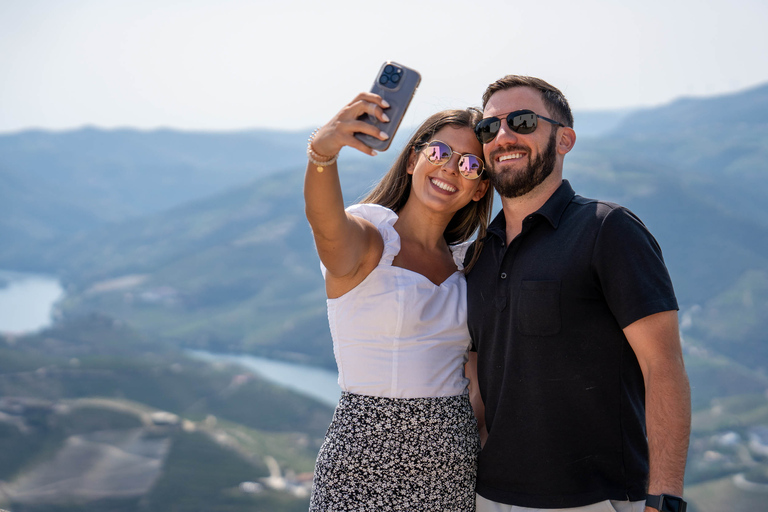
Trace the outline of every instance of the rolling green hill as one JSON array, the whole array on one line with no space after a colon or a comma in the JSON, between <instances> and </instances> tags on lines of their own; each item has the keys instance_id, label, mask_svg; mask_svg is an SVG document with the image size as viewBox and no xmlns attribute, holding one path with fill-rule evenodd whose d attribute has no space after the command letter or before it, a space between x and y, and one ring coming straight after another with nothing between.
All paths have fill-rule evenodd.
<instances>
[{"instance_id":1,"label":"rolling green hill","mask_svg":"<svg viewBox=\"0 0 768 512\"><path fill-rule=\"evenodd\" d=\"M110 130L85 129L61 132L31 131L0 135L0 237L5 243L0 249L0 257L11 246L39 240L48 240L118 221L149 214L232 187L270 172L299 164L304 158L305 132L278 132L259 130L224 133L185 132L167 130L143 131L126 129ZM24 263L22 257L13 261L20 270Z\"/></svg>"},{"instance_id":2,"label":"rolling green hill","mask_svg":"<svg viewBox=\"0 0 768 512\"><path fill-rule=\"evenodd\" d=\"M153 343L121 322L95 315L64 323L36 335L21 337L0 337L0 507L24 511L46 512L119 510L178 511L216 510L243 511L261 509L288 511L307 510L307 487L315 456L331 416L332 409L231 367L198 363L159 343ZM271 464L279 467L284 478L270 488ZM258 492L244 492L239 484L251 481ZM290 475L304 475L303 481Z\"/></svg>"},{"instance_id":3,"label":"rolling green hill","mask_svg":"<svg viewBox=\"0 0 768 512\"><path fill-rule=\"evenodd\" d=\"M765 206L765 198L768 193L768 181L766 177L766 162L768 158L768 85L763 85L739 93L700 99L682 99L659 108L637 111L624 118L617 128L607 136L625 156L670 170L670 176L677 178L682 186L708 201L712 206L768 227L768 210Z\"/></svg>"},{"instance_id":4,"label":"rolling green hill","mask_svg":"<svg viewBox=\"0 0 768 512\"><path fill-rule=\"evenodd\" d=\"M328 340L322 279L307 222L304 217L301 191L303 171L294 169L160 214L112 225L45 246L34 255L40 265L52 269L63 278L69 297L60 307L65 315L74 316L93 311L100 311L135 325L143 332L190 347L230 351L241 350L284 358L310 360L330 367L334 364ZM358 197L373 181L381 169L362 166L347 176L353 184L349 197Z\"/></svg>"}]
</instances>

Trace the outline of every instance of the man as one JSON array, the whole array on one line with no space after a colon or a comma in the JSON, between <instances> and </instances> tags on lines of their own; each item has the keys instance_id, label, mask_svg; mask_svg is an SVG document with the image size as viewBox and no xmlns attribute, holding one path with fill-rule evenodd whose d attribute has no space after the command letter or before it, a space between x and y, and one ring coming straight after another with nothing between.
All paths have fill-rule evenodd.
<instances>
[{"instance_id":1,"label":"man","mask_svg":"<svg viewBox=\"0 0 768 512\"><path fill-rule=\"evenodd\" d=\"M681 498L690 426L690 391L684 367L678 329L676 297L657 242L637 217L618 205L576 196L568 181L562 179L564 157L576 142L571 110L562 92L540 79L508 75L489 86L483 97L484 119L476 127L492 183L501 196L503 209L489 227L478 261L468 276L469 329L474 343L467 372L476 371L484 410L479 422L488 432L479 460L477 488L478 512L547 510L636 512L661 510L682 511L686 507Z\"/></svg>"}]
</instances>

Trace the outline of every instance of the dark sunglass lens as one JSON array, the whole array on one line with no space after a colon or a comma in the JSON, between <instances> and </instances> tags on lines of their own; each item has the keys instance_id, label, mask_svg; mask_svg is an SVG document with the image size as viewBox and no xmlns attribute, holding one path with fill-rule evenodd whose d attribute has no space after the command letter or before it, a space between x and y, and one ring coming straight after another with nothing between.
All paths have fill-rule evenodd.
<instances>
[{"instance_id":1,"label":"dark sunglass lens","mask_svg":"<svg viewBox=\"0 0 768 512\"><path fill-rule=\"evenodd\" d=\"M508 123L512 130L517 133L526 134L532 133L537 128L537 117L535 113L532 113L528 113L518 114L511 117L511 121L508 117Z\"/></svg>"},{"instance_id":2,"label":"dark sunglass lens","mask_svg":"<svg viewBox=\"0 0 768 512\"><path fill-rule=\"evenodd\" d=\"M433 141L428 145L426 153L428 160L435 165L439 165L444 163L449 160L452 153L452 149L440 141Z\"/></svg>"},{"instance_id":3,"label":"dark sunglass lens","mask_svg":"<svg viewBox=\"0 0 768 512\"><path fill-rule=\"evenodd\" d=\"M492 117L481 120L475 127L475 132L478 139L482 144L488 143L494 139L500 128L501 124L500 118Z\"/></svg>"}]
</instances>

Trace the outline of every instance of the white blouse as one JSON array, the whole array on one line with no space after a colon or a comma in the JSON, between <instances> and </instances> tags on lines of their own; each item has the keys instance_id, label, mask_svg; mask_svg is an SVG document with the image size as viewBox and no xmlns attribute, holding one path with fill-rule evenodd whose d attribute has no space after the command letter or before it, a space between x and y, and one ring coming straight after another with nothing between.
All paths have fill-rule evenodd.
<instances>
[{"instance_id":1,"label":"white blouse","mask_svg":"<svg viewBox=\"0 0 768 512\"><path fill-rule=\"evenodd\" d=\"M339 374L338 382L342 390L357 394L394 398L409 398L455 396L467 393L468 380L464 376L463 366L466 361L470 340L467 324L466 299L466 279L461 271L469 242L451 248L458 270L438 286L421 274L392 265L393 258L400 252L400 238L393 226L399 217L392 211L379 205L362 204L349 207L346 211L369 221L377 227L384 241L383 253L378 265L359 285L339 298L327 299L328 317ZM321 265L324 277L327 270Z\"/></svg>"}]
</instances>

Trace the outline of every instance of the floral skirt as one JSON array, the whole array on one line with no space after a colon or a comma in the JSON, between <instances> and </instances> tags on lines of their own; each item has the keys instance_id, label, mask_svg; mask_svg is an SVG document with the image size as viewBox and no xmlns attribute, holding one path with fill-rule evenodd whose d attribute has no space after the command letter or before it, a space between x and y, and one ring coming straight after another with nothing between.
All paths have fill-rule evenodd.
<instances>
[{"instance_id":1,"label":"floral skirt","mask_svg":"<svg viewBox=\"0 0 768 512\"><path fill-rule=\"evenodd\" d=\"M310 512L417 511L470 512L475 510L475 489L476 466L479 443L476 421L467 396L405 399L397 399L359 395L343 392L317 459Z\"/></svg>"}]
</instances>

